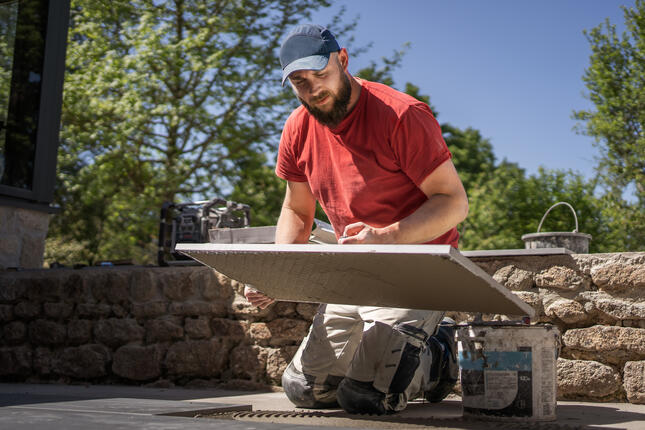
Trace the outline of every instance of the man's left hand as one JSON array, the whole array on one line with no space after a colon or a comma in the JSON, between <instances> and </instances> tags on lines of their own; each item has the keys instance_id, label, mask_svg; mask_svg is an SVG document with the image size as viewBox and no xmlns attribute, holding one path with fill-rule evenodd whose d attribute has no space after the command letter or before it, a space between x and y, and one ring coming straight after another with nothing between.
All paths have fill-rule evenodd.
<instances>
[{"instance_id":1,"label":"man's left hand","mask_svg":"<svg viewBox=\"0 0 645 430\"><path fill-rule=\"evenodd\" d=\"M340 244L377 244L390 243L386 238L385 229L373 227L362 222L357 222L346 226L344 230L343 235L338 242Z\"/></svg>"}]
</instances>

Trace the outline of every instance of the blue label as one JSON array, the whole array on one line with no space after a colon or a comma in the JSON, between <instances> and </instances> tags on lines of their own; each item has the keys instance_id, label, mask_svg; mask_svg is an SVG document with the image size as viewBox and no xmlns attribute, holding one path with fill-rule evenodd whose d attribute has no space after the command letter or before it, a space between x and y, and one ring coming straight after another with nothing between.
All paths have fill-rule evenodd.
<instances>
[{"instance_id":1,"label":"blue label","mask_svg":"<svg viewBox=\"0 0 645 430\"><path fill-rule=\"evenodd\" d=\"M459 351L459 365L462 369L469 370L497 370L532 371L532 356L530 351L490 351L473 353L469 351Z\"/></svg>"}]
</instances>

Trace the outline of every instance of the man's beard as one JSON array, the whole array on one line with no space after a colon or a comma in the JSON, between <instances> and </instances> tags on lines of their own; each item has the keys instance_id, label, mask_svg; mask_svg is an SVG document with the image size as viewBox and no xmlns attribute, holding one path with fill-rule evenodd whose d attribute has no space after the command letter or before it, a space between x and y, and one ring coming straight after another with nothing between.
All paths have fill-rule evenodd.
<instances>
[{"instance_id":1,"label":"man's beard","mask_svg":"<svg viewBox=\"0 0 645 430\"><path fill-rule=\"evenodd\" d=\"M302 104L314 118L322 124L331 127L337 126L345 117L347 115L348 107L351 96L351 85L349 79L345 73L341 73L341 86L337 95L330 92L326 92L313 101L315 102L327 96L331 97L333 100L333 104L330 111L326 112L308 104L303 99L298 97Z\"/></svg>"}]
</instances>

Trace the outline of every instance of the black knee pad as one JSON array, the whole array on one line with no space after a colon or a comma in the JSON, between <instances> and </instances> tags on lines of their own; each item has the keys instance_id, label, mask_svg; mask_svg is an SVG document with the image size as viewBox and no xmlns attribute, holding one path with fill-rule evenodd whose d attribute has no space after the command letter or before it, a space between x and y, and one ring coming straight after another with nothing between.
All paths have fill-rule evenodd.
<instances>
[{"instance_id":1,"label":"black knee pad","mask_svg":"<svg viewBox=\"0 0 645 430\"><path fill-rule=\"evenodd\" d=\"M314 391L314 377L299 372L291 363L282 375L282 385L286 396L295 406L305 408L312 408L321 409L339 406L335 400L328 402L322 402L316 399ZM331 380L325 382L325 388L329 390L334 390L340 378L330 376ZM337 381L332 380L337 378Z\"/></svg>"},{"instance_id":2,"label":"black knee pad","mask_svg":"<svg viewBox=\"0 0 645 430\"><path fill-rule=\"evenodd\" d=\"M385 394L375 389L371 382L362 382L346 377L340 383L337 390L337 400L342 409L351 414L373 414L382 415L387 413L385 406Z\"/></svg>"},{"instance_id":3,"label":"black knee pad","mask_svg":"<svg viewBox=\"0 0 645 430\"><path fill-rule=\"evenodd\" d=\"M421 348L415 346L411 344L407 343L403 349L399 363L388 390L389 393L403 393L412 381L416 371L420 364L420 360Z\"/></svg>"}]
</instances>

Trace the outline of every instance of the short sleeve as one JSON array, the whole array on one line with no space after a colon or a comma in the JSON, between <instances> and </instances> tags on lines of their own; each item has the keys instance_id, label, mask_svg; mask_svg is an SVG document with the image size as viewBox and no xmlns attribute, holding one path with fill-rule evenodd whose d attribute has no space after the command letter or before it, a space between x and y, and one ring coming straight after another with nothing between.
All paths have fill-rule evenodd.
<instances>
[{"instance_id":1,"label":"short sleeve","mask_svg":"<svg viewBox=\"0 0 645 430\"><path fill-rule=\"evenodd\" d=\"M298 168L297 157L295 153L294 146L299 136L293 131L292 116L286 122L283 129L279 145L278 154L275 171L277 176L288 181L299 182L307 182L307 178L304 173Z\"/></svg>"},{"instance_id":2,"label":"short sleeve","mask_svg":"<svg viewBox=\"0 0 645 430\"><path fill-rule=\"evenodd\" d=\"M452 156L443 138L440 127L426 104L411 105L401 116L391 138L392 147L400 167L405 174L418 186L440 165Z\"/></svg>"}]
</instances>

